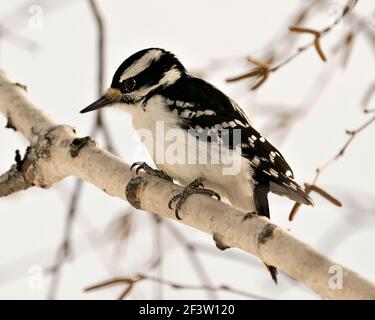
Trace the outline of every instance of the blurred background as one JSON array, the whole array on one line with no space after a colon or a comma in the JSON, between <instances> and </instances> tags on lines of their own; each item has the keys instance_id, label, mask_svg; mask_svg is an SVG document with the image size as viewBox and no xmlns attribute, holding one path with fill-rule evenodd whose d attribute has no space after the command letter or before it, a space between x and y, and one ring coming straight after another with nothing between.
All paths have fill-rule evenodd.
<instances>
[{"instance_id":1,"label":"blurred background","mask_svg":"<svg viewBox=\"0 0 375 320\"><path fill-rule=\"evenodd\" d=\"M71 124L83 137L92 133L102 146L109 148L129 163L143 160L152 163L133 130L129 115L113 110L105 110L98 123L96 114L82 115L78 112L95 99L102 88L98 81L100 54L98 48L98 14L103 27L102 85L106 88L119 64L134 52L149 47L160 47L174 52L190 72L211 82L238 102L252 118L254 124L284 155L294 171L296 179L300 184L313 182L315 171L338 153L350 137L345 131L359 128L368 122L367 126L355 136L342 157L332 163L319 176L315 184L343 203L341 208L315 192L311 194L316 204L315 208L301 207L293 221L287 220L294 203L286 199L270 196L272 220L333 259L351 268L370 280L375 281L375 254L372 246L375 241L375 126L370 123L375 102L371 94L375 88L375 5L373 0L359 0L353 10L340 19L348 1L304 0L240 0L233 2L218 0L101 1L73 0L33 1L0 1L0 66L16 81L26 85L30 99L57 122ZM127 294L127 299L241 299L253 298L276 299L321 299L314 292L281 273L279 283L276 287L263 265L255 258L234 248L223 252L217 250L210 236L172 221L161 221L147 212L138 212L120 199L112 198L95 187L69 178L47 190L34 188L0 199L0 299L118 299L127 287L123 284L86 292L85 288L116 277L128 278L142 272L153 278L137 282ZM20 134L5 128L6 119L0 116L0 173L6 172L14 162L15 149L24 153L28 143ZM258 80L247 78L227 83L226 79L245 74L257 67L248 57L268 62L271 67L282 64L258 89L250 90ZM321 39L321 47L327 58L324 63L313 45L284 65L283 61L314 40L314 35L288 31L292 25L320 30L333 26ZM214 289L222 285L230 286L231 290L205 290L205 285ZM182 289L174 289L171 283L182 285Z\"/></svg>"}]
</instances>

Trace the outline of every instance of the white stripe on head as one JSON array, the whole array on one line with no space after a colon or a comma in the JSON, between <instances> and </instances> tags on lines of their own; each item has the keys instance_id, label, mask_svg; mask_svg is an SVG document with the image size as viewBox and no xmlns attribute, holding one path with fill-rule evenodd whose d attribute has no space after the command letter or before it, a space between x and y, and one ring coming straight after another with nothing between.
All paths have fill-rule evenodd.
<instances>
[{"instance_id":1,"label":"white stripe on head","mask_svg":"<svg viewBox=\"0 0 375 320\"><path fill-rule=\"evenodd\" d=\"M171 84L175 83L181 76L181 72L176 68L176 65L174 65L171 69L166 72L165 72L163 76L159 82L159 84L165 85L166 84L170 85Z\"/></svg>"},{"instance_id":2,"label":"white stripe on head","mask_svg":"<svg viewBox=\"0 0 375 320\"><path fill-rule=\"evenodd\" d=\"M163 74L163 76L158 83L153 86L147 87L142 87L138 90L134 91L134 96L146 96L151 90L155 89L160 86L165 85L170 85L176 82L181 76L181 72L174 65L174 67Z\"/></svg>"},{"instance_id":3,"label":"white stripe on head","mask_svg":"<svg viewBox=\"0 0 375 320\"><path fill-rule=\"evenodd\" d=\"M159 60L163 53L161 50L157 49L153 49L151 50L150 50L139 59L133 62L123 73L120 78L120 81L133 77L149 67L152 62L157 61Z\"/></svg>"}]
</instances>

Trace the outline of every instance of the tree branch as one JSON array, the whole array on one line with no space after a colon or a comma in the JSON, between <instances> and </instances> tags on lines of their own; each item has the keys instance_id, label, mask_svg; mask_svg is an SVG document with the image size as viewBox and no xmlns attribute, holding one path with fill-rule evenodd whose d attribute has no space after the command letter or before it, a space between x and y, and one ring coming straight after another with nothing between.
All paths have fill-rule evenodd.
<instances>
[{"instance_id":1,"label":"tree branch","mask_svg":"<svg viewBox=\"0 0 375 320\"><path fill-rule=\"evenodd\" d=\"M151 212L175 220L174 212L167 207L170 197L183 189L179 186L158 178L143 174L137 176L130 170L130 166L114 155L98 147L92 138L78 138L73 128L66 125L57 125L47 116L30 102L24 90L7 77L4 72L0 72L0 110L7 119L12 118L12 126L29 140L35 154L29 182L36 186L48 187L68 176L75 176L97 186L110 195L127 200L136 208ZM291 234L275 225L265 218L242 212L224 203L204 195L192 195L187 200L180 212L183 218L181 222L219 238L226 246L239 248L258 257L266 263L274 266L311 288L323 297L335 299L375 299L375 285L349 269L337 264L305 243L295 238ZM342 289L331 289L329 283L331 276L329 269L334 265L342 270L343 282Z\"/></svg>"},{"instance_id":2,"label":"tree branch","mask_svg":"<svg viewBox=\"0 0 375 320\"><path fill-rule=\"evenodd\" d=\"M210 292L217 292L224 291L239 295L249 299L266 300L268 299L262 296L241 290L230 287L224 284L217 286L212 285L208 284L197 285L185 284L179 283L161 278L150 276L142 273L140 274L136 274L135 276L126 278L114 278L89 287L85 289L86 292L90 292L94 290L110 287L118 285L125 285L125 290L121 294L117 300L123 300L129 295L135 284L144 281L149 281L170 287L171 288L177 290L185 289L186 290L206 290Z\"/></svg>"},{"instance_id":3,"label":"tree branch","mask_svg":"<svg viewBox=\"0 0 375 320\"><path fill-rule=\"evenodd\" d=\"M32 181L34 180L33 173L34 171L33 166L33 162L32 149L28 147L28 149L23 160L17 158L19 154L17 149L16 156L16 164L11 166L11 168L7 172L0 176L0 197L6 196L19 191L24 190L32 186Z\"/></svg>"},{"instance_id":4,"label":"tree branch","mask_svg":"<svg viewBox=\"0 0 375 320\"><path fill-rule=\"evenodd\" d=\"M256 65L256 67L245 73L238 76L231 77L226 80L228 82L234 82L249 78L255 78L255 83L251 86L251 90L256 90L269 78L270 74L275 72L284 67L303 53L312 47L314 47L319 56L324 63L328 60L321 47L320 40L334 29L336 25L342 21L353 9L359 0L349 0L345 6L341 15L338 19L321 30L315 30L308 28L304 28L298 25L305 18L306 12L305 12L299 17L303 19L297 19L297 25L291 26L289 27L289 31L296 33L306 33L314 36L313 40L305 45L299 47L290 55L276 65L272 66L270 64L274 62L274 54L270 55L271 59L268 61L262 61L252 58L248 58L248 61Z\"/></svg>"}]
</instances>

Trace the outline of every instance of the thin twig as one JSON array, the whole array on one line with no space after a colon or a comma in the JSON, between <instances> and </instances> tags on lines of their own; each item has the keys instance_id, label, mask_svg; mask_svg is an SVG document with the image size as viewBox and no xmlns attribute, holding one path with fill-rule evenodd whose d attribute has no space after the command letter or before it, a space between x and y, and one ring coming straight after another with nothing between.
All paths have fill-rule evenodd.
<instances>
[{"instance_id":1,"label":"thin twig","mask_svg":"<svg viewBox=\"0 0 375 320\"><path fill-rule=\"evenodd\" d=\"M157 263L153 265L157 268L158 277L161 278L163 277L163 258L164 248L163 243L162 230L161 226L162 220L159 216L152 214L152 222L154 229L154 243L155 260ZM155 293L155 299L157 300L161 300L163 296L163 288L160 283L156 282Z\"/></svg>"},{"instance_id":2,"label":"thin twig","mask_svg":"<svg viewBox=\"0 0 375 320\"><path fill-rule=\"evenodd\" d=\"M312 191L314 191L313 187L316 186L318 180L322 173L335 162L345 155L345 153L350 145L356 137L373 123L375 122L375 116L368 120L363 124L355 130L347 130L346 133L349 137L342 147L339 150L336 154L320 167L316 169L316 173L313 181L306 186L305 190L308 195ZM292 221L295 217L301 205L299 203L295 203L289 215L289 220ZM336 200L330 201L335 204Z\"/></svg>"},{"instance_id":3,"label":"thin twig","mask_svg":"<svg viewBox=\"0 0 375 320\"><path fill-rule=\"evenodd\" d=\"M255 90L259 88L268 79L270 74L275 72L285 66L301 54L313 46L324 63L327 59L321 47L320 41L322 37L326 35L333 30L336 25L341 22L348 13L352 11L358 0L349 0L344 8L343 13L338 20L331 24L326 27L320 31L308 28L304 28L299 26L293 26L289 27L289 31L297 33L307 33L313 35L314 39L306 45L298 47L294 53L293 53L283 61L273 66L270 65L270 62L256 60L252 58L248 61L256 65L256 67L245 73L241 75L229 78L225 81L229 82L233 82L249 78L255 78L255 84L251 86L251 90Z\"/></svg>"},{"instance_id":4,"label":"thin twig","mask_svg":"<svg viewBox=\"0 0 375 320\"><path fill-rule=\"evenodd\" d=\"M366 91L365 95L364 95L362 103L363 107L363 112L366 113L370 113L375 112L375 106L374 108L370 108L369 105L371 100L374 95L375 91L375 82L373 83L372 83Z\"/></svg>"},{"instance_id":5,"label":"thin twig","mask_svg":"<svg viewBox=\"0 0 375 320\"><path fill-rule=\"evenodd\" d=\"M271 73L272 72L276 71L283 67L303 52L310 48L314 46L319 55L323 61L327 60L321 48L320 41L321 38L326 35L334 29L336 25L338 25L354 8L358 1L356 0L349 0L344 8L341 16L335 21L320 31L306 28L302 28L297 26L292 26L288 29L293 32L305 33L309 33L314 35L314 40L306 45L298 48L295 53L288 58L287 59L271 69Z\"/></svg>"},{"instance_id":6,"label":"thin twig","mask_svg":"<svg viewBox=\"0 0 375 320\"><path fill-rule=\"evenodd\" d=\"M191 263L195 271L203 286L212 286L212 282L202 262L199 258L197 254L197 248L187 240L187 239L173 224L168 221L164 221L164 224L175 238L175 239L181 243L184 248ZM214 300L218 300L219 298L213 290L208 290L207 295L208 299Z\"/></svg>"},{"instance_id":7,"label":"thin twig","mask_svg":"<svg viewBox=\"0 0 375 320\"><path fill-rule=\"evenodd\" d=\"M305 189L311 190L308 192L314 192L320 195L333 204L338 207L342 207L342 203L337 199L326 191L322 189L322 188L315 185L310 185L307 183L305 183Z\"/></svg>"},{"instance_id":8,"label":"thin twig","mask_svg":"<svg viewBox=\"0 0 375 320\"><path fill-rule=\"evenodd\" d=\"M105 47L106 43L105 30L105 25L103 17L96 1L97 0L89 0L90 7L96 22L97 26L97 90L97 95L98 97L102 95L104 91L104 86L105 78L104 80L105 70ZM101 130L104 136L107 148L110 152L114 153L114 145L111 138L109 131L105 123L102 110L98 110L96 114L96 123L95 130Z\"/></svg>"},{"instance_id":9,"label":"thin twig","mask_svg":"<svg viewBox=\"0 0 375 320\"><path fill-rule=\"evenodd\" d=\"M138 273L134 277L126 278L114 278L95 285L89 287L85 289L85 292L88 292L99 289L106 288L118 285L124 285L126 286L122 294L120 295L119 300L126 298L133 288L135 283L138 283L144 281L149 281L161 284L169 287L173 289L194 290L206 290L214 292L218 292L223 291L231 293L245 297L245 298L261 300L268 300L268 298L242 290L238 289L225 285L214 286L210 285L198 285L184 284L176 282L162 278L154 277L146 274Z\"/></svg>"},{"instance_id":10,"label":"thin twig","mask_svg":"<svg viewBox=\"0 0 375 320\"><path fill-rule=\"evenodd\" d=\"M0 24L0 40L2 40L6 39L19 46L30 52L35 52L39 47L37 43L36 42L25 37L20 35L9 28L4 26L5 25Z\"/></svg>"},{"instance_id":11,"label":"thin twig","mask_svg":"<svg viewBox=\"0 0 375 320\"><path fill-rule=\"evenodd\" d=\"M51 274L51 280L48 293L48 299L51 300L56 298L59 282L60 284L61 269L67 258L69 258L72 254L72 229L78 206L78 202L80 198L82 191L83 181L77 179L74 186L70 201L67 215L65 223L65 228L64 232L63 241L59 248L57 252L56 259L54 265L48 269Z\"/></svg>"},{"instance_id":12,"label":"thin twig","mask_svg":"<svg viewBox=\"0 0 375 320\"><path fill-rule=\"evenodd\" d=\"M77 213L77 205L81 195L83 187L83 182L77 179L70 199L67 219L65 223L65 229L63 241L57 252L55 263L49 270L52 276L49 289L48 298L54 300L56 296L61 275L61 269L70 253L72 227ZM103 17L102 16L95 0L89 0L90 7L98 27L97 52L98 56L97 67L98 72L97 81L97 93L99 97L103 92L104 84L105 62L105 33ZM96 136L101 129L107 146L107 148L110 152L114 152L113 143L106 125L105 125L102 113L98 112L90 133L91 136Z\"/></svg>"}]
</instances>

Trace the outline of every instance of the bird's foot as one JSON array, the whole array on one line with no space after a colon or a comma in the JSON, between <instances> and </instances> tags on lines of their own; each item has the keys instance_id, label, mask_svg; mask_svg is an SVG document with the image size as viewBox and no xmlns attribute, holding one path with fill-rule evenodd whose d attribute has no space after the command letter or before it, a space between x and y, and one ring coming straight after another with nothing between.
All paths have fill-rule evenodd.
<instances>
[{"instance_id":1,"label":"bird's foot","mask_svg":"<svg viewBox=\"0 0 375 320\"><path fill-rule=\"evenodd\" d=\"M131 170L135 168L136 168L135 171L137 175L141 169L148 174L155 176L173 183L173 179L161 170L157 170L150 167L147 163L143 162L136 162L132 164L131 169Z\"/></svg>"},{"instance_id":2,"label":"bird's foot","mask_svg":"<svg viewBox=\"0 0 375 320\"><path fill-rule=\"evenodd\" d=\"M173 210L172 205L172 203L176 202L175 210L175 214L177 219L179 220L183 219L179 216L179 211L186 200L190 195L195 194L205 194L209 196L213 196L216 197L220 202L221 198L220 195L214 191L209 189L204 188L203 184L202 183L202 178L198 178L184 188L184 190L180 193L172 197L168 205L168 207L172 210Z\"/></svg>"}]
</instances>

